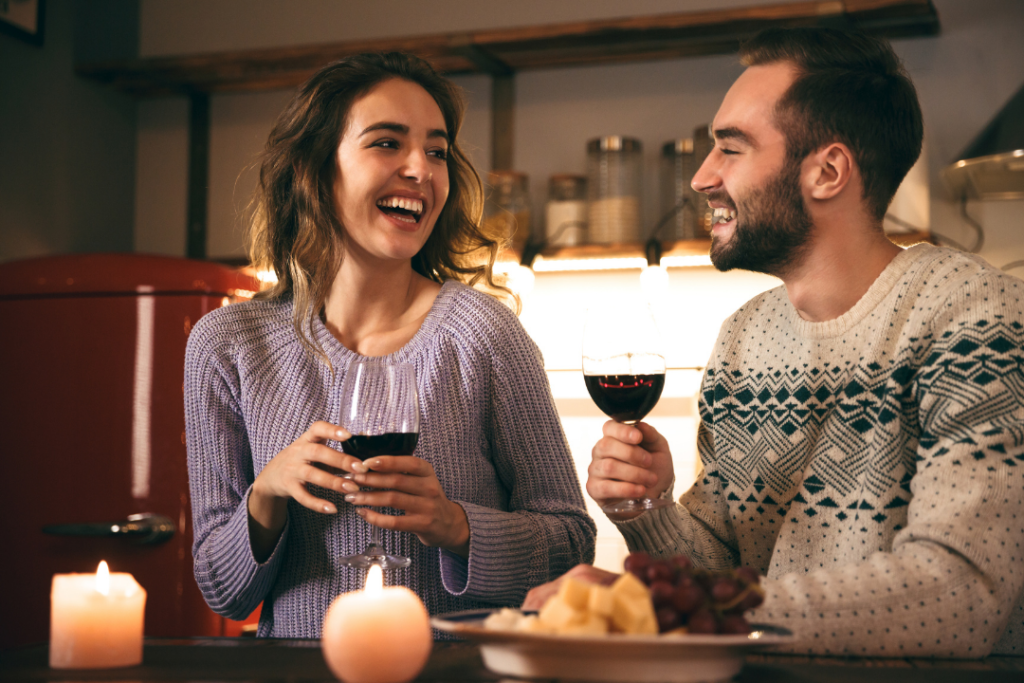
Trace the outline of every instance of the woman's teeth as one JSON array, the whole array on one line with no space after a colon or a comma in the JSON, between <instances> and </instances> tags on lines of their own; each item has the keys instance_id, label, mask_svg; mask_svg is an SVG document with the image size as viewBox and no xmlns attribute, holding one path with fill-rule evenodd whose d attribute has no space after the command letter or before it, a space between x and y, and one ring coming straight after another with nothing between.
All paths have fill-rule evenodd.
<instances>
[{"instance_id":1,"label":"woman's teeth","mask_svg":"<svg viewBox=\"0 0 1024 683\"><path fill-rule=\"evenodd\" d=\"M713 217L715 223L722 222L727 222L736 218L736 212L734 209L722 208L714 208Z\"/></svg>"},{"instance_id":2,"label":"woman's teeth","mask_svg":"<svg viewBox=\"0 0 1024 683\"><path fill-rule=\"evenodd\" d=\"M388 197L378 200L376 203L379 208L388 210L387 212L394 217L404 222L411 223L416 223L423 210L423 203L421 200L403 197Z\"/></svg>"}]
</instances>

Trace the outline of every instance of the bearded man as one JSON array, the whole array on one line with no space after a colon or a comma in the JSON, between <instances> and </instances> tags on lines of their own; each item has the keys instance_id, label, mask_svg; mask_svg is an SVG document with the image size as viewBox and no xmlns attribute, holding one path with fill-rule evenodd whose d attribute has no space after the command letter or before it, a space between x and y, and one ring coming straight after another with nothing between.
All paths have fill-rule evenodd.
<instances>
[{"instance_id":1,"label":"bearded man","mask_svg":"<svg viewBox=\"0 0 1024 683\"><path fill-rule=\"evenodd\" d=\"M630 549L661 557L684 554L697 566L718 571L746 564L764 573L765 601L750 620L787 626L797 634L797 652L867 656L981 657L991 653L1024 654L1024 359L1024 283L967 254L924 244L904 250L890 243L880 227L889 202L921 150L922 118L914 87L889 45L867 36L821 29L776 30L760 33L740 51L747 68L727 93L711 127L716 145L692 181L722 218L713 228L711 259L719 270L739 268L777 275L783 285L753 298L724 323L706 370L699 399L698 449L704 471L676 505L614 519ZM673 473L668 442L651 426L607 423L594 451L586 490L602 505L640 496L672 498ZM537 607L554 590L551 583L532 591L524 607ZM592 567L577 567L572 573L598 582L608 577Z\"/></svg>"}]
</instances>

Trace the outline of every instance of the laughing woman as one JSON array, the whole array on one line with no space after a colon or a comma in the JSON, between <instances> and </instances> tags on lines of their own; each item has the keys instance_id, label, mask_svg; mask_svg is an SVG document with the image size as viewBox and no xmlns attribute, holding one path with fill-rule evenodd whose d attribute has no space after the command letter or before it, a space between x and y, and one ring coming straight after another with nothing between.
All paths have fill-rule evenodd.
<instances>
[{"instance_id":1,"label":"laughing woman","mask_svg":"<svg viewBox=\"0 0 1024 683\"><path fill-rule=\"evenodd\" d=\"M432 613L521 603L528 590L593 557L595 527L588 515L537 349L510 310L487 292L496 292L491 270L499 244L480 230L481 183L457 144L464 106L456 88L417 57L391 54L356 56L323 68L302 87L272 129L263 158L250 237L253 264L273 268L279 283L250 302L222 308L204 317L191 332L186 357L186 424L195 539L193 550L197 583L211 607L225 617L243 619L262 601L259 636L319 637L325 609L336 595L362 587L363 572L343 565L340 558L364 549L367 522L382 528L387 551L412 558L411 566L388 576L418 593ZM342 383L351 363L367 358L415 365L420 397L420 440L414 456L383 456L363 463L331 446L350 436L337 425ZM366 491L328 471L356 471ZM368 506L390 506L391 515L372 511Z\"/></svg>"}]
</instances>

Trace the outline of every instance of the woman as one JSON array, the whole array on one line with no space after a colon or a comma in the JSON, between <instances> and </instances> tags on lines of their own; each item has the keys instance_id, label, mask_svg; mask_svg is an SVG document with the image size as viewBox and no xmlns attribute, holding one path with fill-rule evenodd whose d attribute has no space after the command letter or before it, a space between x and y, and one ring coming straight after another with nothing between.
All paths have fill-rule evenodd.
<instances>
[{"instance_id":1,"label":"woman","mask_svg":"<svg viewBox=\"0 0 1024 683\"><path fill-rule=\"evenodd\" d=\"M262 600L259 636L319 638L324 612L335 595L363 587L363 571L342 566L339 558L364 549L370 523L381 527L386 550L412 558L411 568L389 572L388 582L406 584L421 596L431 613L521 603L528 590L592 558L595 533L553 405L539 352L510 310L493 297L466 285L494 286L491 269L499 245L480 231L481 183L456 143L464 106L455 87L415 56L359 55L324 68L306 83L276 122L264 153L250 238L253 264L272 266L280 281L253 301L223 308L204 317L192 330L186 356L186 422L195 537L195 579L213 610L231 618L245 618ZM414 456L382 456L363 463L327 445L350 436L336 423L342 383L350 363L366 357L415 364L421 400L420 440ZM333 475L338 469L356 473L354 482ZM370 506L390 507L394 515L371 511Z\"/></svg>"}]
</instances>

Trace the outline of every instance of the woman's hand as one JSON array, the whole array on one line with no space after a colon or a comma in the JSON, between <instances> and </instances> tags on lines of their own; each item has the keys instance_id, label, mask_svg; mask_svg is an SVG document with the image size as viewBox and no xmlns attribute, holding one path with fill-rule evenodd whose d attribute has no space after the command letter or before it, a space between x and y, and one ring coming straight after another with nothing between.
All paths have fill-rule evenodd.
<instances>
[{"instance_id":1,"label":"woman's hand","mask_svg":"<svg viewBox=\"0 0 1024 683\"><path fill-rule=\"evenodd\" d=\"M287 519L287 500L292 499L313 511L334 515L338 511L333 504L311 494L307 487L311 484L344 494L343 479L337 475L342 471L352 471L355 465L363 464L356 458L337 451L325 445L328 440L344 441L351 435L339 426L320 421L315 423L302 435L268 462L253 483L248 502L250 534L254 555L259 562L265 561L274 548Z\"/></svg>"},{"instance_id":2,"label":"woman's hand","mask_svg":"<svg viewBox=\"0 0 1024 683\"><path fill-rule=\"evenodd\" d=\"M357 511L367 522L381 528L414 533L425 546L444 548L467 558L469 547L469 527L467 515L461 506L447 499L430 463L414 456L382 456L369 459L355 468L353 482L343 482L347 494L346 501L361 507ZM386 507L405 512L402 516L387 515L373 511L369 507ZM357 485L375 489L370 491L358 491Z\"/></svg>"},{"instance_id":3,"label":"woman's hand","mask_svg":"<svg viewBox=\"0 0 1024 683\"><path fill-rule=\"evenodd\" d=\"M568 576L584 582L602 585L611 585L620 575L585 564L581 563L556 580L537 586L529 591L522 606L521 610L540 610L547 601L557 593L562 583Z\"/></svg>"},{"instance_id":4,"label":"woman's hand","mask_svg":"<svg viewBox=\"0 0 1024 683\"><path fill-rule=\"evenodd\" d=\"M609 421L603 427L603 437L593 448L592 461L588 468L587 492L597 502L603 506L625 499L647 497L657 499L673 482L673 469L670 450L666 439L651 426L642 422L632 426ZM619 513L614 519L628 519L639 513Z\"/></svg>"}]
</instances>

